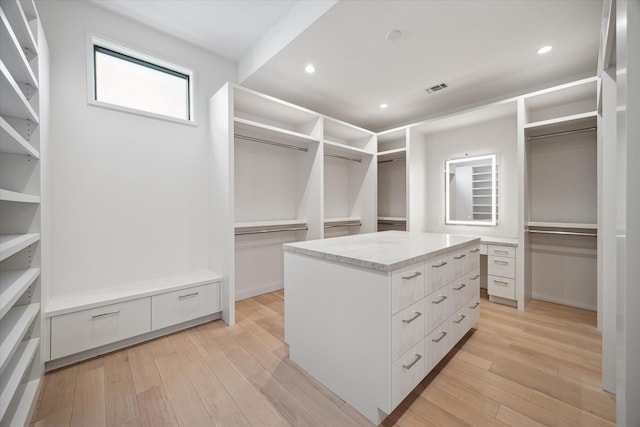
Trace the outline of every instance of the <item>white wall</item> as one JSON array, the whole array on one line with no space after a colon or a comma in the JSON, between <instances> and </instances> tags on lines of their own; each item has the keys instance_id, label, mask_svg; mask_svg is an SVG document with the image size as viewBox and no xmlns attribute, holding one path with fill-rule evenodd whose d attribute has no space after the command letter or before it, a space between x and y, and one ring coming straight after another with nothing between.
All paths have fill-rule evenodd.
<instances>
[{"instance_id":1,"label":"white wall","mask_svg":"<svg viewBox=\"0 0 640 427\"><path fill-rule=\"evenodd\" d=\"M51 295L117 285L205 268L208 264L208 99L226 80L235 80L236 66L228 61L85 2L75 1L38 1L38 6L51 51L51 99L50 158L52 230L51 234L52 270ZM87 31L161 59L193 69L195 73L197 127L87 105L86 44Z\"/></svg>"},{"instance_id":2,"label":"white wall","mask_svg":"<svg viewBox=\"0 0 640 427\"><path fill-rule=\"evenodd\" d=\"M424 135L423 140L426 148L424 153L427 172L427 195L428 205L426 211L427 223L424 231L487 236L516 237L518 220L517 197L517 175L516 142L517 132L515 115L471 125ZM457 158L498 152L498 226L465 226L445 225L444 190L444 161L448 158Z\"/></svg>"}]
</instances>

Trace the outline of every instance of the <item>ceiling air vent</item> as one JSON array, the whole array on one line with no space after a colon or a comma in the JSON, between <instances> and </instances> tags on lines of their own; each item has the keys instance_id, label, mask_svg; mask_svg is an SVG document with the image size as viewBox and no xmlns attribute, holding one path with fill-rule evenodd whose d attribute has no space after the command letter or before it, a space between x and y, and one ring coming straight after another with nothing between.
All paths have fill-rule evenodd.
<instances>
[{"instance_id":1,"label":"ceiling air vent","mask_svg":"<svg viewBox=\"0 0 640 427\"><path fill-rule=\"evenodd\" d=\"M426 89L426 92L430 94L437 92L448 87L446 83L442 83L437 85L436 85Z\"/></svg>"}]
</instances>

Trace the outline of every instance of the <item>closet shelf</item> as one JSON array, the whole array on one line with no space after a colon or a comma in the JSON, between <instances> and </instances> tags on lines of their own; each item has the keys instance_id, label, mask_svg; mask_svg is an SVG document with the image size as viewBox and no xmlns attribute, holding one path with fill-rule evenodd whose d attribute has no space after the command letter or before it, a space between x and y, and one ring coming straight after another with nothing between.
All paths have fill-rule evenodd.
<instances>
[{"instance_id":1,"label":"closet shelf","mask_svg":"<svg viewBox=\"0 0 640 427\"><path fill-rule=\"evenodd\" d=\"M558 222L548 222L532 221L527 222L527 226L534 227L558 228L567 229L597 229L597 224L593 223L580 223Z\"/></svg>"},{"instance_id":2,"label":"closet shelf","mask_svg":"<svg viewBox=\"0 0 640 427\"><path fill-rule=\"evenodd\" d=\"M0 393L0 419L4 417L9 406L13 399L16 395L22 379L31 366L39 345L39 338L32 338L20 344L0 380L3 387Z\"/></svg>"},{"instance_id":3,"label":"closet shelf","mask_svg":"<svg viewBox=\"0 0 640 427\"><path fill-rule=\"evenodd\" d=\"M24 95L16 82L9 72L3 61L0 60L0 93L2 93L2 97L0 97L0 116L29 120L36 123L40 122L37 114L27 99Z\"/></svg>"},{"instance_id":4,"label":"closet shelf","mask_svg":"<svg viewBox=\"0 0 640 427\"><path fill-rule=\"evenodd\" d=\"M39 152L25 139L7 122L4 118L0 117L0 152L10 154L29 155L39 160Z\"/></svg>"},{"instance_id":5,"label":"closet shelf","mask_svg":"<svg viewBox=\"0 0 640 427\"><path fill-rule=\"evenodd\" d=\"M291 144L301 148L308 148L310 142L319 142L319 139L300 133L268 125L242 118L236 117L234 120L234 134L246 136L253 138L264 139L279 143Z\"/></svg>"},{"instance_id":6,"label":"closet shelf","mask_svg":"<svg viewBox=\"0 0 640 427\"><path fill-rule=\"evenodd\" d=\"M28 305L22 305L12 308L2 320L0 327L0 375L4 372L14 354L23 338L26 334L39 312L40 307L40 303L33 303Z\"/></svg>"},{"instance_id":7,"label":"closet shelf","mask_svg":"<svg viewBox=\"0 0 640 427\"><path fill-rule=\"evenodd\" d=\"M380 152L379 151L377 155L378 163L384 162L388 162L406 159L407 152L406 148L399 148L397 149L389 150Z\"/></svg>"},{"instance_id":8,"label":"closet shelf","mask_svg":"<svg viewBox=\"0 0 640 427\"><path fill-rule=\"evenodd\" d=\"M40 233L27 233L29 234L5 235L0 235L0 261L4 260L18 252L26 248L40 239Z\"/></svg>"},{"instance_id":9,"label":"closet shelf","mask_svg":"<svg viewBox=\"0 0 640 427\"><path fill-rule=\"evenodd\" d=\"M274 227L301 226L307 226L307 220L304 219L300 220L280 220L260 221L240 222L236 222L234 225L236 231L242 231L243 229L262 228Z\"/></svg>"},{"instance_id":10,"label":"closet shelf","mask_svg":"<svg viewBox=\"0 0 640 427\"><path fill-rule=\"evenodd\" d=\"M6 424L11 426L16 425L27 425L29 421L28 417L30 416L32 406L37 402L41 381L39 378L30 381L18 387L16 394L21 397L12 418Z\"/></svg>"},{"instance_id":11,"label":"closet shelf","mask_svg":"<svg viewBox=\"0 0 640 427\"><path fill-rule=\"evenodd\" d=\"M324 117L324 136L325 142L329 141L334 143L362 149L368 145L375 134L353 125L337 120L326 117Z\"/></svg>"},{"instance_id":12,"label":"closet shelf","mask_svg":"<svg viewBox=\"0 0 640 427\"><path fill-rule=\"evenodd\" d=\"M576 128L584 126L595 125L597 117L597 111L592 111L588 112L567 116L546 120L525 124L523 129L530 130L542 130L549 132L564 130L567 128Z\"/></svg>"},{"instance_id":13,"label":"closet shelf","mask_svg":"<svg viewBox=\"0 0 640 427\"><path fill-rule=\"evenodd\" d=\"M14 304L35 281L40 276L40 268L29 268L31 269L24 270L4 271L0 272L0 320L4 317Z\"/></svg>"},{"instance_id":14,"label":"closet shelf","mask_svg":"<svg viewBox=\"0 0 640 427\"><path fill-rule=\"evenodd\" d=\"M2 9L0 9L0 43L3 53L3 60L7 68L16 81L22 83L27 83L37 90L38 82L25 55L21 48L17 39Z\"/></svg>"},{"instance_id":15,"label":"closet shelf","mask_svg":"<svg viewBox=\"0 0 640 427\"><path fill-rule=\"evenodd\" d=\"M26 51L26 55L29 60L38 55L37 45L23 9L20 1L16 0L2 1L2 7L8 21L14 24L12 28L17 40L22 48Z\"/></svg>"},{"instance_id":16,"label":"closet shelf","mask_svg":"<svg viewBox=\"0 0 640 427\"><path fill-rule=\"evenodd\" d=\"M325 218L324 223L324 225L331 225L343 223L360 223L361 221L361 217L332 217L330 218Z\"/></svg>"},{"instance_id":17,"label":"closet shelf","mask_svg":"<svg viewBox=\"0 0 640 427\"><path fill-rule=\"evenodd\" d=\"M378 216L378 221L400 222L406 222L406 217L399 217L383 216Z\"/></svg>"},{"instance_id":18,"label":"closet shelf","mask_svg":"<svg viewBox=\"0 0 640 427\"><path fill-rule=\"evenodd\" d=\"M324 140L324 150L325 154L349 157L356 158L362 160L366 157L374 156L372 152L361 149L340 143Z\"/></svg>"},{"instance_id":19,"label":"closet shelf","mask_svg":"<svg viewBox=\"0 0 640 427\"><path fill-rule=\"evenodd\" d=\"M40 196L16 192L0 189L0 201L6 201L28 203L40 203Z\"/></svg>"}]
</instances>

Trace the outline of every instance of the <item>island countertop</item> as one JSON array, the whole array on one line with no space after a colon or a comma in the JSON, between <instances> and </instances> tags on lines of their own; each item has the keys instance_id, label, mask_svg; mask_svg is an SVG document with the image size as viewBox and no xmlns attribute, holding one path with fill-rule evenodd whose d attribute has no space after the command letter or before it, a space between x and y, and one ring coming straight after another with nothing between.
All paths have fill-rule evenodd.
<instances>
[{"instance_id":1,"label":"island countertop","mask_svg":"<svg viewBox=\"0 0 640 427\"><path fill-rule=\"evenodd\" d=\"M480 238L449 234L394 231L379 232L353 235L333 238L290 243L283 245L285 251L292 252L325 259L331 261L388 272L422 261L435 257L449 250L464 246L475 241L480 242Z\"/></svg>"}]
</instances>

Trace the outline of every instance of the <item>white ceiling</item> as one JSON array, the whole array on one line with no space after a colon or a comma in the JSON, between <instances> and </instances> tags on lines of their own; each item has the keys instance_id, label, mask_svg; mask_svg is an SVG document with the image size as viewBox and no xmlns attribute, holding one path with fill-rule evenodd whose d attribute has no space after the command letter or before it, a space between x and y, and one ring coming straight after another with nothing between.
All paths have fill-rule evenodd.
<instances>
[{"instance_id":1,"label":"white ceiling","mask_svg":"<svg viewBox=\"0 0 640 427\"><path fill-rule=\"evenodd\" d=\"M550 84L596 73L602 10L602 0L415 0L405 1L341 0L284 47L268 54L269 59L240 84L375 131L383 130L493 100L501 99ZM233 59L240 60L271 28L279 26L298 1L229 1L111 0L107 7ZM429 96L424 89L444 81L449 88ZM401 30L402 38L392 42L385 41L385 34L392 29ZM537 55L537 48L546 44L554 45L553 51L545 55ZM312 75L305 74L304 66L313 61L317 71ZM383 101L390 106L385 110L378 108Z\"/></svg>"}]
</instances>

